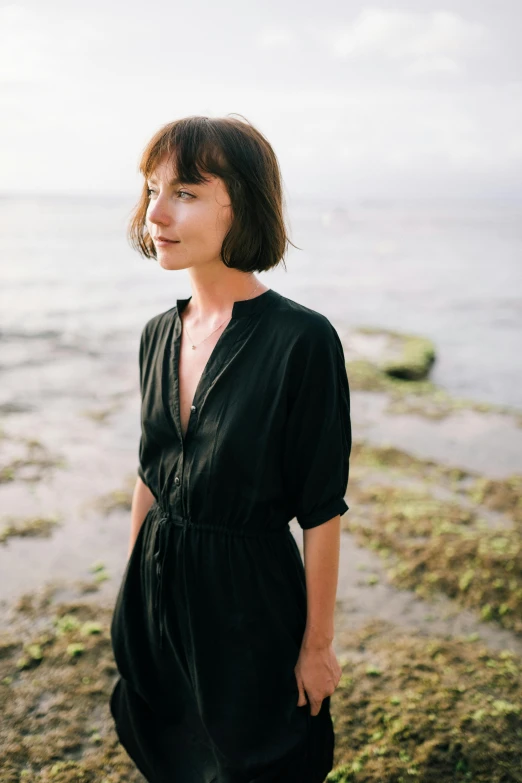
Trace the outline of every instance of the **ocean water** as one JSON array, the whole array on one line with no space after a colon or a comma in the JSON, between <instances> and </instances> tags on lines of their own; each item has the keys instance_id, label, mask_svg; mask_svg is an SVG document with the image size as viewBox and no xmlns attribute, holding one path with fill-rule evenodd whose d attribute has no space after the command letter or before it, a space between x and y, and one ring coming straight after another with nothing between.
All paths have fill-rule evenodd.
<instances>
[{"instance_id":1,"label":"ocean water","mask_svg":"<svg viewBox=\"0 0 522 783\"><path fill-rule=\"evenodd\" d=\"M326 314L337 327L378 326L425 335L435 340L438 356L431 378L453 394L522 408L522 204L510 202L401 203L385 202L342 204L293 200L288 207L290 238L300 249L291 248L283 268L259 275L263 282L284 295ZM168 272L134 252L126 242L126 226L133 200L86 197L5 197L0 200L0 378L0 408L7 415L101 400L108 390L124 393L137 368L138 339L146 319L174 305L176 298L191 295L188 272Z\"/></svg>"}]
</instances>

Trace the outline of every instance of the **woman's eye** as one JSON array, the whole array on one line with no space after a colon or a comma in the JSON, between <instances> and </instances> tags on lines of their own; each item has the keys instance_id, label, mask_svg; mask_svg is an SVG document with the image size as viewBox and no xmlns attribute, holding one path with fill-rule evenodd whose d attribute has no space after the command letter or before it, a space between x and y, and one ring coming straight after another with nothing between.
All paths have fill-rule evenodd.
<instances>
[{"instance_id":1,"label":"woman's eye","mask_svg":"<svg viewBox=\"0 0 522 783\"><path fill-rule=\"evenodd\" d=\"M193 195L185 191L181 190L177 192L179 196L187 196L189 200L195 198ZM155 192L152 188L147 188L147 197L150 198ZM183 199L181 200L185 200L187 199Z\"/></svg>"}]
</instances>

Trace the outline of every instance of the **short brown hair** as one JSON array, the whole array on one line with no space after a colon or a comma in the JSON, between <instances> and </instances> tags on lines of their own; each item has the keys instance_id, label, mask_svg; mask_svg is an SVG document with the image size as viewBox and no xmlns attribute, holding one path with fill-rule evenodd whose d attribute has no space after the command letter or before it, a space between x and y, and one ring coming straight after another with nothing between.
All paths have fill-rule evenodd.
<instances>
[{"instance_id":1,"label":"short brown hair","mask_svg":"<svg viewBox=\"0 0 522 783\"><path fill-rule=\"evenodd\" d=\"M222 178L231 200L234 220L223 241L220 256L226 266L248 272L266 271L281 263L290 243L288 239L284 217L285 204L282 189L281 173L276 155L266 138L244 118L238 119L229 116L222 118L211 118L204 116L190 116L164 125L156 132L143 151L138 168L145 178L141 197L131 217L128 234L131 246L147 258L156 258L156 249L146 227L146 216L149 199L147 181L165 155L174 164L178 178L186 184L200 184L205 181L205 173Z\"/></svg>"}]
</instances>

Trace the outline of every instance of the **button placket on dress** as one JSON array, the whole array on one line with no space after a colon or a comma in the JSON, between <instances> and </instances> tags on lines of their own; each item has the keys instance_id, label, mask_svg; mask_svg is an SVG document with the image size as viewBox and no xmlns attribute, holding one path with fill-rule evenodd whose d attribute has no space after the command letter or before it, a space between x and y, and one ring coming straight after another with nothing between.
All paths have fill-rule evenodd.
<instances>
[{"instance_id":1,"label":"button placket on dress","mask_svg":"<svg viewBox=\"0 0 522 783\"><path fill-rule=\"evenodd\" d=\"M164 567L170 532L173 525L180 526L185 531L192 523L185 500L189 490L184 488L188 477L185 470L187 446L193 430L197 425L197 414L201 406L200 401L206 390L212 386L216 355L219 349L226 345L225 360L236 338L230 339L234 324L230 322L223 331L215 345L201 375L193 397L187 429L184 438L182 433L181 420L179 382L178 372L182 327L179 312L175 322L170 351L170 376L172 381L171 408L171 416L180 441L181 451L178 462L173 472L174 476L170 485L176 488L178 496L175 506L170 505L170 492L166 493L166 505L157 527L154 553L155 563L156 587L154 607L157 613L159 634L159 648L163 646L165 620L164 615ZM236 302L235 311L239 309ZM185 301L179 300L178 305Z\"/></svg>"},{"instance_id":2,"label":"button placket on dress","mask_svg":"<svg viewBox=\"0 0 522 783\"><path fill-rule=\"evenodd\" d=\"M167 552L169 548L169 536L174 521L171 517L169 512L164 511L157 524L154 551L156 586L154 606L156 612L159 636L159 648L162 650L165 624L164 579L164 569ZM177 372L173 372L175 387L172 401L174 409L173 421L178 429L181 446L181 454L178 464L175 468L172 483L179 493L179 506L181 510L181 517L177 517L173 509L176 519L175 524L185 529L190 522L185 514L185 508L183 488L185 460L185 441L182 436L179 403L179 384L177 376ZM177 324L174 333L171 354L171 361L176 368L179 354L176 348L179 344L180 330L181 325ZM187 435L192 423L197 407L192 405ZM165 503L170 506L168 494Z\"/></svg>"},{"instance_id":3,"label":"button placket on dress","mask_svg":"<svg viewBox=\"0 0 522 783\"><path fill-rule=\"evenodd\" d=\"M171 414L178 436L181 447L181 453L173 481L179 492L179 504L182 516L186 518L188 524L190 524L190 515L185 502L188 491L185 487L187 479L185 470L187 446L198 419L197 413L201 406L199 401L212 384L216 356L220 348L226 345L234 324L229 322L219 337L203 369L195 390L185 436L183 436L181 421L179 375L179 363L181 347L182 325L180 313L187 303L188 300L177 300L178 310L173 332L170 353L170 377L172 381L172 392L170 398Z\"/></svg>"}]
</instances>

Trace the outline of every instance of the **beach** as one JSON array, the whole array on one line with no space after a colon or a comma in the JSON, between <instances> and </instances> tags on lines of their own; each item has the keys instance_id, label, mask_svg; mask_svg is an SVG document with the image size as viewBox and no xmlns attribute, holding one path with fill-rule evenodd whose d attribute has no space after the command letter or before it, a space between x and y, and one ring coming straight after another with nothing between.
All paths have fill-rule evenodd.
<instances>
[{"instance_id":1,"label":"beach","mask_svg":"<svg viewBox=\"0 0 522 783\"><path fill-rule=\"evenodd\" d=\"M522 745L520 726L522 687L522 372L517 351L521 317L519 297L520 207L482 204L456 210L447 206L304 204L291 207L296 244L306 248L289 259L288 270L259 276L268 286L329 316L343 342L351 393L353 446L342 536L334 647L343 667L343 678L331 701L336 727L336 764L329 781L432 780L516 781ZM144 322L190 292L182 275L167 287L155 263L137 259L124 245L121 230L129 204L35 200L23 207L33 211L32 232L20 240L15 221L21 205L6 200L0 204L4 288L0 460L1 543L0 554L1 696L4 728L5 781L142 781L115 738L106 703L116 674L109 643L110 615L126 562L131 494L136 476L139 429L138 340ZM388 345L414 336L432 343L436 359L425 379L401 381L381 370ZM302 552L302 533L294 519L290 525Z\"/></svg>"}]
</instances>

